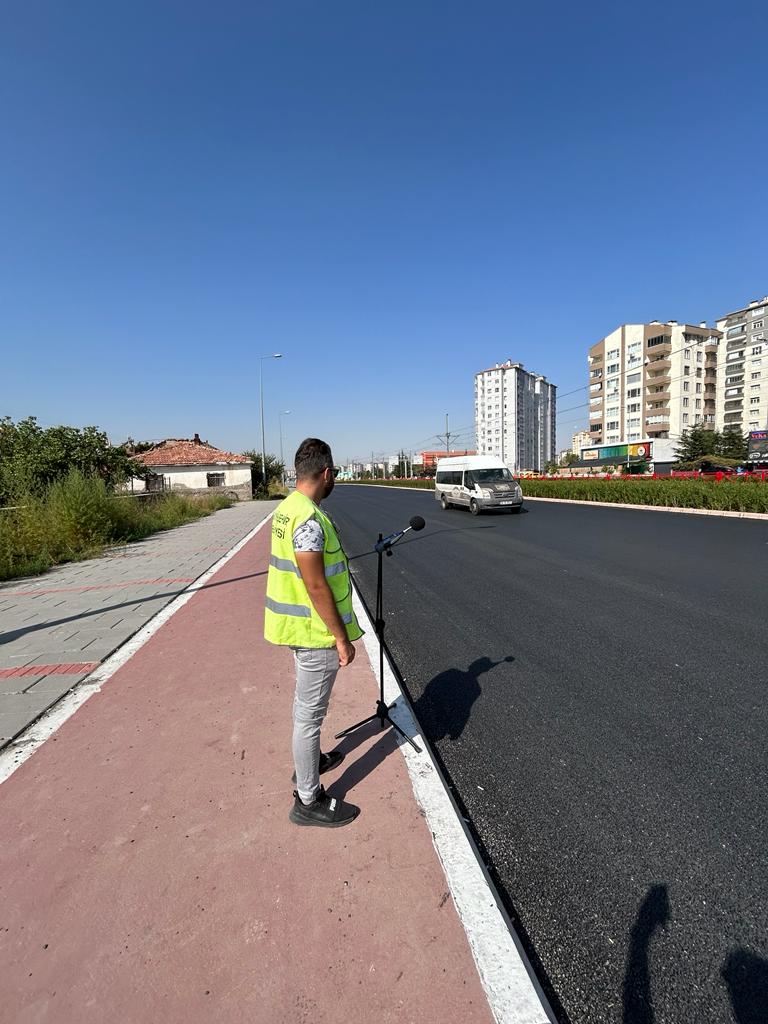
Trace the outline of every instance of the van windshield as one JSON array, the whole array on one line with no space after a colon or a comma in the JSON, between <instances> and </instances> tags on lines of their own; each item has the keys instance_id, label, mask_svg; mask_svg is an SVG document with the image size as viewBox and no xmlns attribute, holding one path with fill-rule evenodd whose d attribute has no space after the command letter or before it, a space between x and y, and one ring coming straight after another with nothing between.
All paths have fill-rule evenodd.
<instances>
[{"instance_id":1,"label":"van windshield","mask_svg":"<svg viewBox=\"0 0 768 1024\"><path fill-rule=\"evenodd\" d=\"M476 482L481 483L504 480L505 481L511 481L513 478L509 470L506 468L496 468L476 469L472 471L472 475Z\"/></svg>"}]
</instances>

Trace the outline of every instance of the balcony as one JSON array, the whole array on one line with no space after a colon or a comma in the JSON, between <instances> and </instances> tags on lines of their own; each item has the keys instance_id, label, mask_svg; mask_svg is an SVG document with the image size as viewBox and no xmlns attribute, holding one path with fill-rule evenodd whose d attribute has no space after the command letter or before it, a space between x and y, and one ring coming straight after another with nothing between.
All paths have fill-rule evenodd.
<instances>
[{"instance_id":1,"label":"balcony","mask_svg":"<svg viewBox=\"0 0 768 1024\"><path fill-rule=\"evenodd\" d=\"M646 350L649 352L663 352L671 348L672 342L671 336L665 336L662 340L661 338L649 339L646 343Z\"/></svg>"},{"instance_id":2,"label":"balcony","mask_svg":"<svg viewBox=\"0 0 768 1024\"><path fill-rule=\"evenodd\" d=\"M646 386L651 386L656 387L669 385L671 381L671 373L669 369L653 375L649 373L646 373Z\"/></svg>"},{"instance_id":3,"label":"balcony","mask_svg":"<svg viewBox=\"0 0 768 1024\"><path fill-rule=\"evenodd\" d=\"M670 420L669 414L664 414L651 416L646 418L645 422L647 426L663 424L669 424Z\"/></svg>"}]
</instances>

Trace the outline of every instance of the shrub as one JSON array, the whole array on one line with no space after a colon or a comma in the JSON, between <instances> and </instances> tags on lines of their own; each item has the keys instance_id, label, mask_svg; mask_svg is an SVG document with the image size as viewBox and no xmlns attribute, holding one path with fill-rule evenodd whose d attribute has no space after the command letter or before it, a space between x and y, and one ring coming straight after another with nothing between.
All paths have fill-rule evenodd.
<instances>
[{"instance_id":1,"label":"shrub","mask_svg":"<svg viewBox=\"0 0 768 1024\"><path fill-rule=\"evenodd\" d=\"M138 498L111 494L101 478L72 471L64 479L54 482L41 495L31 494L17 498L20 507L0 510L0 580L41 572L55 564L97 555L107 544L139 539L157 531L172 528L230 506L234 502L224 494L216 494L186 497L174 492Z\"/></svg>"}]
</instances>

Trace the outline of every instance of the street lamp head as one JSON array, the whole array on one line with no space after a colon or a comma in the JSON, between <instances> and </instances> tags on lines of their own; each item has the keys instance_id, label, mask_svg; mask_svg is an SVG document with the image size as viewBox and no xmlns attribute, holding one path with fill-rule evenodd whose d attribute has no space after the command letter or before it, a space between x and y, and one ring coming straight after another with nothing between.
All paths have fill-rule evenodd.
<instances>
[{"instance_id":1,"label":"street lamp head","mask_svg":"<svg viewBox=\"0 0 768 1024\"><path fill-rule=\"evenodd\" d=\"M271 357L278 359L278 358L282 358L282 353L276 353Z\"/></svg>"}]
</instances>

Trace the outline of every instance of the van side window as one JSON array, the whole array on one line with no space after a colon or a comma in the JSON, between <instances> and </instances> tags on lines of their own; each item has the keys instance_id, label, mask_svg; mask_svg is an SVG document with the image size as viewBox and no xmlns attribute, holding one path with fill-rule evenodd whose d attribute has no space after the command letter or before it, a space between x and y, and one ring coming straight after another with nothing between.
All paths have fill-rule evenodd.
<instances>
[{"instance_id":1,"label":"van side window","mask_svg":"<svg viewBox=\"0 0 768 1024\"><path fill-rule=\"evenodd\" d=\"M462 474L460 471L441 471L437 473L436 479L436 483L444 485L454 485L461 484Z\"/></svg>"}]
</instances>

